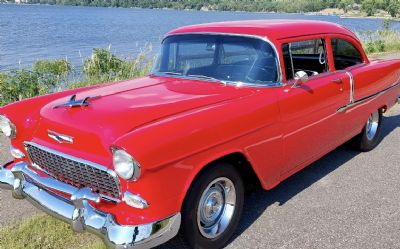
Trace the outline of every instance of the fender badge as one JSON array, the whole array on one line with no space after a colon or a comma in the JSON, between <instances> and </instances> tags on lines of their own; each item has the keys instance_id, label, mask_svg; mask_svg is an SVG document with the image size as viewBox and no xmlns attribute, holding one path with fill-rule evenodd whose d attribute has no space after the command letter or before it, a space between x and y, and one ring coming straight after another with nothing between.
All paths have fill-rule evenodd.
<instances>
[{"instance_id":1,"label":"fender badge","mask_svg":"<svg viewBox=\"0 0 400 249\"><path fill-rule=\"evenodd\" d=\"M48 136L59 143L62 143L73 144L73 137L61 134L58 133L50 130L48 130Z\"/></svg>"}]
</instances>

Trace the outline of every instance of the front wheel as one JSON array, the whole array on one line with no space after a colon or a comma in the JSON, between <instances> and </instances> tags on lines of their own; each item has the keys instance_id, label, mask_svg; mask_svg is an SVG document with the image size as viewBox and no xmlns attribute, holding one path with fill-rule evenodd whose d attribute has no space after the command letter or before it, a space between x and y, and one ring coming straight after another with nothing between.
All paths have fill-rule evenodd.
<instances>
[{"instance_id":1,"label":"front wheel","mask_svg":"<svg viewBox=\"0 0 400 249\"><path fill-rule=\"evenodd\" d=\"M194 248L221 248L226 244L233 234L239 222L243 208L244 196L244 189L242 180L238 172L232 165L226 164L215 164L203 172L196 178L189 191L185 200L182 212L182 233L187 242Z\"/></svg>"},{"instance_id":2,"label":"front wheel","mask_svg":"<svg viewBox=\"0 0 400 249\"><path fill-rule=\"evenodd\" d=\"M365 125L363 130L354 140L354 144L356 148L357 149L364 152L369 151L375 148L378 144L380 140L380 136L382 127L382 119L383 115L382 113L382 109L379 109L372 113L369 117Z\"/></svg>"}]
</instances>

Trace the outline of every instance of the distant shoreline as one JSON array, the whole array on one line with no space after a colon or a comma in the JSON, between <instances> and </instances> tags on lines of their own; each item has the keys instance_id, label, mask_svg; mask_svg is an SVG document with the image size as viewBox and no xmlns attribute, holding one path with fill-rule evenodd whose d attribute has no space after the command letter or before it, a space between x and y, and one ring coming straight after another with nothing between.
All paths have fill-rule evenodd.
<instances>
[{"instance_id":1,"label":"distant shoreline","mask_svg":"<svg viewBox=\"0 0 400 249\"><path fill-rule=\"evenodd\" d=\"M345 18L352 19L350 18L367 19L379 19L393 21L399 22L400 18L395 18L391 16L387 13L381 13L377 15L372 16L368 16L364 13L358 10L351 10L347 12L347 13L340 9L334 8L327 8L317 12L307 12L306 15L327 16L337 16L341 18Z\"/></svg>"},{"instance_id":2,"label":"distant shoreline","mask_svg":"<svg viewBox=\"0 0 400 249\"><path fill-rule=\"evenodd\" d=\"M0 4L11 5L30 5L34 6L38 5L43 6L63 6L80 7L103 8L113 8L132 9L155 10L175 10L188 11L211 12L220 12L253 13L278 14L296 14L310 16L336 16L340 18L357 19L376 19L387 20L391 21L400 22L400 18L394 18L387 14L385 15L380 15L368 16L363 13L359 11L350 11L344 14L343 10L334 8L327 8L320 11L314 12L288 12L262 11L228 10L215 10L211 9L203 8L199 10L195 9L166 8L152 8L130 7L111 7L101 6L79 5L72 5L50 4L44 4L36 3L38 4L24 3L14 3L0 2Z\"/></svg>"}]
</instances>

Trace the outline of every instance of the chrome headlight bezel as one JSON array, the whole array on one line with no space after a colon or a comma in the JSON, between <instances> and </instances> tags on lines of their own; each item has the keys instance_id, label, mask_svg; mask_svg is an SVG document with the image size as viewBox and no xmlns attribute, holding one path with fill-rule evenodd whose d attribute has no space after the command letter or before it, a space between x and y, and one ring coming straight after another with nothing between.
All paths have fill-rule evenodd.
<instances>
[{"instance_id":1,"label":"chrome headlight bezel","mask_svg":"<svg viewBox=\"0 0 400 249\"><path fill-rule=\"evenodd\" d=\"M17 132L16 127L6 116L2 115L0 115L0 133L5 135L7 137L11 139L17 138L16 137Z\"/></svg>"},{"instance_id":2,"label":"chrome headlight bezel","mask_svg":"<svg viewBox=\"0 0 400 249\"><path fill-rule=\"evenodd\" d=\"M113 160L114 170L119 177L126 180L130 180L135 181L139 179L141 172L141 165L128 153L125 150L115 147L112 148Z\"/></svg>"}]
</instances>

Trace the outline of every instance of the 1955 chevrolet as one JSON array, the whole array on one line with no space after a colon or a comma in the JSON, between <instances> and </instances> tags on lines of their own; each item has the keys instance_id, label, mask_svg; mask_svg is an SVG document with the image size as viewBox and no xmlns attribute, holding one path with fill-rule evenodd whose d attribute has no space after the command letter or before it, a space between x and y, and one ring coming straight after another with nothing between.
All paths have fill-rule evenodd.
<instances>
[{"instance_id":1,"label":"1955 chevrolet","mask_svg":"<svg viewBox=\"0 0 400 249\"><path fill-rule=\"evenodd\" d=\"M0 108L0 129L12 142L11 150L14 160L2 166L0 173L1 188L10 189L16 199L26 199L42 210L71 224L74 231L89 231L101 237L110 248L150 248L168 241L180 232L192 248L222 248L237 228L243 207L245 190L250 186L261 186L266 191L350 139L360 151L369 151L379 143L383 113L400 101L400 60L369 61L359 41L351 31L336 24L314 21L260 20L207 24L184 27L169 32L163 40L160 54L151 74L143 78L61 92L22 101Z\"/></svg>"}]
</instances>

